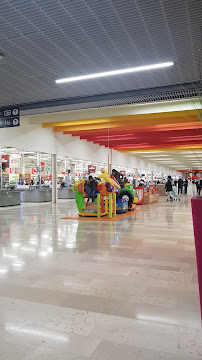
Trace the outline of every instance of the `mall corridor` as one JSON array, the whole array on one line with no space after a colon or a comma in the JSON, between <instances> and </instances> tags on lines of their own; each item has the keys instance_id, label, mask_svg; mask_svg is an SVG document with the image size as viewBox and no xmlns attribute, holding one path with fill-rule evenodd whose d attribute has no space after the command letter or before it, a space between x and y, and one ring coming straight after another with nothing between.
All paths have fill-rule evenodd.
<instances>
[{"instance_id":1,"label":"mall corridor","mask_svg":"<svg viewBox=\"0 0 202 360\"><path fill-rule=\"evenodd\" d=\"M182 196L181 202L166 203L166 198L162 197L159 203L141 206L141 212L117 222L104 222L61 220L63 216L76 213L75 200L61 201L57 205L47 204L29 204L0 210L0 235L2 240L0 259L0 308L1 318L0 322L1 336L0 340L1 356L4 360L86 360L189 360L202 358L202 349L199 301L190 201L190 197Z\"/></svg>"}]
</instances>

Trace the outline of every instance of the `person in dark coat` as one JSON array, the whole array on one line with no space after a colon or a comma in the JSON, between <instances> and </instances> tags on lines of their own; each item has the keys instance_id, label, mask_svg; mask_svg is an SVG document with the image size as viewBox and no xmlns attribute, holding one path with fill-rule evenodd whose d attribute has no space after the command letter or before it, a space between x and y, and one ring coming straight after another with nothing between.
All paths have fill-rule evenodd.
<instances>
[{"instance_id":1,"label":"person in dark coat","mask_svg":"<svg viewBox=\"0 0 202 360\"><path fill-rule=\"evenodd\" d=\"M117 170L113 169L112 172L112 176L117 180L120 185L122 185L123 179L123 175L119 172Z\"/></svg>"},{"instance_id":2,"label":"person in dark coat","mask_svg":"<svg viewBox=\"0 0 202 360\"><path fill-rule=\"evenodd\" d=\"M165 188L166 193L167 191L168 197L167 202L169 199L173 200L172 195L172 191L173 189L172 184L172 180L171 176L168 176L167 183L166 181Z\"/></svg>"},{"instance_id":3,"label":"person in dark coat","mask_svg":"<svg viewBox=\"0 0 202 360\"><path fill-rule=\"evenodd\" d=\"M182 195L183 189L183 182L182 178L179 178L178 183L178 195L179 195L180 191Z\"/></svg>"},{"instance_id":4,"label":"person in dark coat","mask_svg":"<svg viewBox=\"0 0 202 360\"><path fill-rule=\"evenodd\" d=\"M165 188L166 192L171 192L172 190L172 180L171 176L168 176L168 179L165 185Z\"/></svg>"},{"instance_id":5,"label":"person in dark coat","mask_svg":"<svg viewBox=\"0 0 202 360\"><path fill-rule=\"evenodd\" d=\"M187 194L188 182L188 181L186 178L183 185L184 185L184 193Z\"/></svg>"},{"instance_id":6,"label":"person in dark coat","mask_svg":"<svg viewBox=\"0 0 202 360\"><path fill-rule=\"evenodd\" d=\"M201 179L198 186L199 188L199 190L198 193L200 197L202 186L202 179Z\"/></svg>"},{"instance_id":7,"label":"person in dark coat","mask_svg":"<svg viewBox=\"0 0 202 360\"><path fill-rule=\"evenodd\" d=\"M92 202L94 202L95 197L96 193L96 182L92 176L89 176L88 183L87 193L88 195L88 200L87 200L89 203L89 199L92 198Z\"/></svg>"}]
</instances>

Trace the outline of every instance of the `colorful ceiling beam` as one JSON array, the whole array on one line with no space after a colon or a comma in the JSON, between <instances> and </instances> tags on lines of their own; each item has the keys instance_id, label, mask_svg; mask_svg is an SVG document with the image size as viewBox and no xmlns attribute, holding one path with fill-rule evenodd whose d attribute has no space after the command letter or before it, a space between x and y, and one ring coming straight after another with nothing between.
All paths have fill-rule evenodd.
<instances>
[{"instance_id":1,"label":"colorful ceiling beam","mask_svg":"<svg viewBox=\"0 0 202 360\"><path fill-rule=\"evenodd\" d=\"M200 122L200 121L197 117L172 117L169 119L164 117L155 119L151 118L141 119L136 119L132 121L129 121L123 117L123 119L121 120L114 121L110 121L106 123L95 123L93 122L89 124L80 124L80 121L75 121L75 125L55 126L53 128L54 132L59 132L70 131L68 132L95 130L102 129L121 128L128 127L133 128L136 126L143 126L141 127L148 126L158 125L160 126L174 124L189 124L195 122Z\"/></svg>"},{"instance_id":2,"label":"colorful ceiling beam","mask_svg":"<svg viewBox=\"0 0 202 360\"><path fill-rule=\"evenodd\" d=\"M107 117L103 118L91 119L87 119L72 121L53 122L47 123L43 123L42 126L43 128L52 127L59 127L81 125L88 125L105 123L107 124L109 123L126 121L134 123L135 121L137 122L148 119L150 121L153 119L158 119L162 120L163 118L166 119L177 118L179 119L180 117L188 119L188 121L194 121L195 118L198 119L197 113L193 110L188 110L184 111L179 111L158 113L140 114L131 115L119 116Z\"/></svg>"},{"instance_id":3,"label":"colorful ceiling beam","mask_svg":"<svg viewBox=\"0 0 202 360\"><path fill-rule=\"evenodd\" d=\"M42 124L43 128L52 127L55 133L61 132L64 134L70 134L95 143L107 147L123 152L152 151L158 151L168 149L173 149L177 150L195 148L202 148L202 123L198 111L192 110L185 111L181 111L158 113L143 114L109 117L97 119L88 119L73 121L69 121L46 123Z\"/></svg>"}]
</instances>

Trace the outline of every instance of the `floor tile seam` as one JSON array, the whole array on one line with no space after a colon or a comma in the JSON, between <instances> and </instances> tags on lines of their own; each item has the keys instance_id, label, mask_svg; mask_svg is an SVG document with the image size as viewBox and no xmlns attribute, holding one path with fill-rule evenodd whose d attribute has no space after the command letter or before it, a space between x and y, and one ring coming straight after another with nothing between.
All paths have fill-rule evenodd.
<instances>
[{"instance_id":1,"label":"floor tile seam","mask_svg":"<svg viewBox=\"0 0 202 360\"><path fill-rule=\"evenodd\" d=\"M71 334L80 336L85 338L89 338L90 337L99 339L99 336L95 336L93 335L93 331L97 325L100 326L98 325L100 324L95 324L92 329L88 335L76 334L69 331L59 330L53 329L56 331L61 334ZM144 321L134 319L133 324L130 324L132 327L136 325L137 326L139 325L146 326L146 325L148 321L144 320ZM179 332L180 330L179 338L180 336L180 334L184 333L186 330L186 328L177 326L177 328ZM167 325L171 331L173 329L176 327L175 325L170 325L171 324ZM162 325L162 323L156 322L152 322L152 324L157 325ZM25 325L25 326L20 327L21 330L29 327L29 325ZM11 337L4 336L6 337L3 338L8 339L12 339L12 334ZM41 327L45 329L47 327L48 329L48 325L47 323L46 327ZM100 338L100 343L103 339L105 338ZM112 328L115 327L115 323L112 327ZM113 316L113 318L117 318L116 316ZM134 323L137 322L137 324ZM29 344L32 345L32 343ZM111 326L110 324L109 327ZM117 317L119 318L121 317ZM117 319L113 319L115 320ZM164 323L163 325L165 325ZM44 347L46 347L45 345ZM149 337L149 334L148 335Z\"/></svg>"},{"instance_id":2,"label":"floor tile seam","mask_svg":"<svg viewBox=\"0 0 202 360\"><path fill-rule=\"evenodd\" d=\"M136 317L127 316L126 314L122 315L119 312L120 308L126 306L126 302L119 300L116 301L119 303L119 307L117 309L117 314L109 314L105 312L99 311L93 311L87 310L84 308L80 308L67 307L63 305L53 305L49 303L44 299L43 303L41 302L29 300L24 300L15 298L13 299L19 300L35 303L42 305L47 305L51 307L56 308L72 310L77 311L81 311L93 314L100 314L111 317L134 320L139 321ZM90 295L93 297L93 298L101 300L105 299L106 301L106 298L104 298ZM151 305L154 307L159 308L160 305ZM81 297L87 297L87 295L78 295ZM173 308L168 308L171 309L176 309L176 307L171 307ZM162 324L162 322L161 322L157 322L155 323ZM138 304L138 303L139 302L134 302L134 304ZM139 303L141 306L142 304L143 303ZM163 305L162 308L164 307Z\"/></svg>"},{"instance_id":3,"label":"floor tile seam","mask_svg":"<svg viewBox=\"0 0 202 360\"><path fill-rule=\"evenodd\" d=\"M88 357L84 357L81 355L75 353L65 352L62 351L57 348L51 347L44 345L45 346L36 345L31 342L26 342L18 340L17 342L16 340L15 342L19 344L29 345L36 346L39 350L39 348L44 349L44 348L51 351L52 350L57 352L65 353L67 355L69 354L76 357L80 357L83 359L81 360L85 360L89 359L90 360L90 358L92 355L92 354ZM14 341L12 338L6 337L4 337L5 340L10 341ZM28 358L22 359L23 360L29 360L29 359L32 354L34 353L30 354ZM96 348L96 350L102 340L100 337L100 342L98 344ZM35 353L37 350L36 348Z\"/></svg>"},{"instance_id":4,"label":"floor tile seam","mask_svg":"<svg viewBox=\"0 0 202 360\"><path fill-rule=\"evenodd\" d=\"M60 355L69 356L70 355L76 358L73 360L78 360L76 359L83 360L90 360L91 357L85 357L80 355L76 355L72 353L68 352L66 352L56 349L58 350L54 349L54 350L51 348L46 347L46 348L48 351L52 351L52 350ZM36 345L36 348L33 353L29 354L28 357L21 359L24 360L29 360L33 358L33 354L34 355L36 354L38 350L43 349L44 351L44 347ZM41 357L40 360L43 360ZM67 360L68 360L68 356L67 358ZM191 358L190 360L192 360Z\"/></svg>"},{"instance_id":5,"label":"floor tile seam","mask_svg":"<svg viewBox=\"0 0 202 360\"><path fill-rule=\"evenodd\" d=\"M122 339L123 338L120 338L119 343L119 344L123 344L131 346L133 345L129 342L127 341L124 342ZM142 349L152 350L156 350L157 352L157 349L155 349L152 347L147 345L147 341L146 342L146 346ZM172 355L176 355L177 353L177 349L176 347L176 351L173 351L168 354ZM149 334L147 334L146 339L149 339ZM109 341L108 339L106 340L106 338L103 338L104 341ZM114 342L114 340L111 340L112 341L110 342ZM141 346L137 346L139 345L136 346L141 348Z\"/></svg>"},{"instance_id":6,"label":"floor tile seam","mask_svg":"<svg viewBox=\"0 0 202 360\"><path fill-rule=\"evenodd\" d=\"M186 268L188 269L182 269L179 265L179 269L174 266L170 265L165 266L165 268L159 268L163 265L158 265L146 264L141 266L140 264L135 265L131 263L127 266L131 268L131 271L135 271L143 273L148 271L157 272L159 271L162 275L168 273L179 275L190 274L192 275L192 277L197 275L196 270L197 269ZM71 277L73 275L67 273L69 272L64 269L54 271L55 276ZM131 272L128 276L124 275L120 275L112 274L110 275L115 279L120 277L120 281L126 277L131 276ZM45 275L44 273L43 279L45 279L49 276L51 276L47 273L51 271L49 269ZM87 276L91 276L92 272L85 271L85 275ZM107 275L104 273L99 273L100 277L104 277ZM117 266L121 265L122 263L115 262ZM77 279L79 277L79 273L77 273L75 278ZM23 278L23 274L19 274L19 278ZM37 273L36 276L38 275Z\"/></svg>"},{"instance_id":7,"label":"floor tile seam","mask_svg":"<svg viewBox=\"0 0 202 360\"><path fill-rule=\"evenodd\" d=\"M178 277L182 276L183 277L190 277L192 280L194 274L193 270L186 269L188 270L186 271L174 271L176 270L170 271L170 270L147 268L148 269L135 267L133 268L128 276L130 277L141 276L145 277L149 279L154 277L154 279L159 280L157 279L168 281L172 279L164 279L164 277L169 276L169 275L174 278L175 276ZM135 274L135 272L138 272L138 274ZM134 276L133 274L134 272Z\"/></svg>"}]
</instances>

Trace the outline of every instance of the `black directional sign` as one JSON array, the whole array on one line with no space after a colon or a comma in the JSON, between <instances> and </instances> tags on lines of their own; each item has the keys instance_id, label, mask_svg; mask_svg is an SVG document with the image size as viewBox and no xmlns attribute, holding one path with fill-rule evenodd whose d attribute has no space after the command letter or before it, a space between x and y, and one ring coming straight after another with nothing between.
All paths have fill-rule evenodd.
<instances>
[{"instance_id":1,"label":"black directional sign","mask_svg":"<svg viewBox=\"0 0 202 360\"><path fill-rule=\"evenodd\" d=\"M20 126L20 122L19 109L18 107L14 107L14 106L12 107L0 108L0 128L15 127Z\"/></svg>"}]
</instances>

